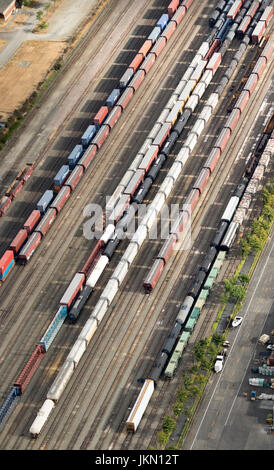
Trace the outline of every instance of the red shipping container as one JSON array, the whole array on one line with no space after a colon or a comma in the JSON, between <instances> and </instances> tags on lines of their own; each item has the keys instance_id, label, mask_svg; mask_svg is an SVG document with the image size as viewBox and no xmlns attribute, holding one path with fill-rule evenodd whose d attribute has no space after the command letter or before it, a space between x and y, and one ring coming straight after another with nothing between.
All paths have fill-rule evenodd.
<instances>
[{"instance_id":1,"label":"red shipping container","mask_svg":"<svg viewBox=\"0 0 274 470\"><path fill-rule=\"evenodd\" d=\"M67 201L69 199L71 191L69 186L64 186L59 192L58 194L50 205L50 208L54 208L56 209L58 213L60 212Z\"/></svg>"},{"instance_id":2,"label":"red shipping container","mask_svg":"<svg viewBox=\"0 0 274 470\"><path fill-rule=\"evenodd\" d=\"M44 237L45 235L51 226L53 222L56 217L57 213L55 208L51 208L53 209L48 209L47 211L38 225L35 230L35 232L40 232Z\"/></svg>"},{"instance_id":3,"label":"red shipping container","mask_svg":"<svg viewBox=\"0 0 274 470\"><path fill-rule=\"evenodd\" d=\"M25 245L21 250L19 254L18 258L26 262L27 261L29 260L33 253L41 242L41 234L39 233L33 233Z\"/></svg>"},{"instance_id":4,"label":"red shipping container","mask_svg":"<svg viewBox=\"0 0 274 470\"><path fill-rule=\"evenodd\" d=\"M151 291L155 286L164 268L164 261L161 259L156 259L148 275L144 281L143 285L147 293L151 292Z\"/></svg>"},{"instance_id":5,"label":"red shipping container","mask_svg":"<svg viewBox=\"0 0 274 470\"><path fill-rule=\"evenodd\" d=\"M185 210L191 215L195 208L199 198L199 191L196 189L192 189L189 195L184 203L184 210Z\"/></svg>"},{"instance_id":6,"label":"red shipping container","mask_svg":"<svg viewBox=\"0 0 274 470\"><path fill-rule=\"evenodd\" d=\"M83 175L84 171L84 170L83 166L77 165L72 172L67 180L65 184L65 186L68 186L72 189L70 190L74 190Z\"/></svg>"},{"instance_id":7,"label":"red shipping container","mask_svg":"<svg viewBox=\"0 0 274 470\"><path fill-rule=\"evenodd\" d=\"M146 74L148 72L154 63L156 59L156 55L155 54L150 52L147 56L143 63L142 64L140 68L140 70L144 70Z\"/></svg>"},{"instance_id":8,"label":"red shipping container","mask_svg":"<svg viewBox=\"0 0 274 470\"><path fill-rule=\"evenodd\" d=\"M27 230L28 234L29 236L39 221L41 217L41 215L40 211L35 209L32 212L24 224L23 228Z\"/></svg>"},{"instance_id":9,"label":"red shipping container","mask_svg":"<svg viewBox=\"0 0 274 470\"><path fill-rule=\"evenodd\" d=\"M111 112L105 122L105 125L108 125L110 128L111 129L113 128L120 116L122 112L122 110L121 106L114 106Z\"/></svg>"},{"instance_id":10,"label":"red shipping container","mask_svg":"<svg viewBox=\"0 0 274 470\"><path fill-rule=\"evenodd\" d=\"M168 6L168 12L169 18L171 18L177 9L179 5L179 0L172 0L170 4Z\"/></svg>"},{"instance_id":11,"label":"red shipping container","mask_svg":"<svg viewBox=\"0 0 274 470\"><path fill-rule=\"evenodd\" d=\"M208 158L203 166L203 168L209 168L211 172L212 173L220 157L221 153L220 148L216 148L214 147L210 153Z\"/></svg>"},{"instance_id":12,"label":"red shipping container","mask_svg":"<svg viewBox=\"0 0 274 470\"><path fill-rule=\"evenodd\" d=\"M207 66L206 65L206 70L212 70L213 75L214 75L218 67L221 62L222 57L221 53L215 52L214 52Z\"/></svg>"},{"instance_id":13,"label":"red shipping container","mask_svg":"<svg viewBox=\"0 0 274 470\"><path fill-rule=\"evenodd\" d=\"M183 5L179 7L174 15L173 14L172 20L175 21L176 21L177 25L181 22L183 18L186 13L187 9L186 6Z\"/></svg>"},{"instance_id":14,"label":"red shipping container","mask_svg":"<svg viewBox=\"0 0 274 470\"><path fill-rule=\"evenodd\" d=\"M14 259L14 252L11 250L6 250L6 251L0 260L0 274L4 274L4 273L10 264Z\"/></svg>"},{"instance_id":15,"label":"red shipping container","mask_svg":"<svg viewBox=\"0 0 274 470\"><path fill-rule=\"evenodd\" d=\"M133 88L129 87L122 93L122 94L117 103L117 105L120 105L123 109L124 110L128 104L132 97L134 92Z\"/></svg>"},{"instance_id":16,"label":"red shipping container","mask_svg":"<svg viewBox=\"0 0 274 470\"><path fill-rule=\"evenodd\" d=\"M129 66L130 69L131 67L134 71L135 72L141 63L144 57L142 53L137 53L137 54L132 61Z\"/></svg>"},{"instance_id":17,"label":"red shipping container","mask_svg":"<svg viewBox=\"0 0 274 470\"><path fill-rule=\"evenodd\" d=\"M99 110L97 114L95 115L94 120L94 125L99 126L100 126L108 114L108 107L106 106L102 106Z\"/></svg>"},{"instance_id":18,"label":"red shipping container","mask_svg":"<svg viewBox=\"0 0 274 470\"><path fill-rule=\"evenodd\" d=\"M141 48L140 47L139 53L144 55L143 56L145 57L151 48L153 43L152 42L151 40L146 40Z\"/></svg>"},{"instance_id":19,"label":"red shipping container","mask_svg":"<svg viewBox=\"0 0 274 470\"><path fill-rule=\"evenodd\" d=\"M227 144L230 137L231 132L230 128L224 128L221 132L216 142L215 147L220 148L221 152L223 151Z\"/></svg>"},{"instance_id":20,"label":"red shipping container","mask_svg":"<svg viewBox=\"0 0 274 470\"><path fill-rule=\"evenodd\" d=\"M205 60L209 60L212 56L214 52L218 47L220 43L220 40L219 39L215 39L212 44L210 48L205 57Z\"/></svg>"},{"instance_id":21,"label":"red shipping container","mask_svg":"<svg viewBox=\"0 0 274 470\"><path fill-rule=\"evenodd\" d=\"M232 109L234 110L232 111L224 126L224 128L229 128L232 133L236 126L241 114L240 110L237 107L236 109Z\"/></svg>"},{"instance_id":22,"label":"red shipping container","mask_svg":"<svg viewBox=\"0 0 274 470\"><path fill-rule=\"evenodd\" d=\"M189 219L189 215L187 211L183 210L184 211L181 211L179 216L175 220L171 227L170 232L176 236L177 241L179 240L182 233L184 229L187 225Z\"/></svg>"},{"instance_id":23,"label":"red shipping container","mask_svg":"<svg viewBox=\"0 0 274 470\"><path fill-rule=\"evenodd\" d=\"M177 23L175 21L171 20L167 26L161 34L161 37L165 37L168 41L177 27Z\"/></svg>"},{"instance_id":24,"label":"red shipping container","mask_svg":"<svg viewBox=\"0 0 274 470\"><path fill-rule=\"evenodd\" d=\"M154 53L158 57L161 51L162 51L166 44L167 40L166 38L162 36L163 37L158 38L158 39L151 50L151 53Z\"/></svg>"},{"instance_id":25,"label":"red shipping container","mask_svg":"<svg viewBox=\"0 0 274 470\"><path fill-rule=\"evenodd\" d=\"M128 86L134 89L134 91L136 91L138 87L139 87L143 80L145 76L145 72L144 70L141 70L137 71Z\"/></svg>"},{"instance_id":26,"label":"red shipping container","mask_svg":"<svg viewBox=\"0 0 274 470\"><path fill-rule=\"evenodd\" d=\"M85 154L81 157L76 166L80 165L86 170L88 167L92 159L94 158L97 151L97 146L92 144L92 145L89 146L84 153Z\"/></svg>"},{"instance_id":27,"label":"red shipping container","mask_svg":"<svg viewBox=\"0 0 274 470\"><path fill-rule=\"evenodd\" d=\"M27 239L28 237L28 233L26 229L21 229L10 244L10 247L9 247L13 252L17 254L20 250L24 243Z\"/></svg>"},{"instance_id":28,"label":"red shipping container","mask_svg":"<svg viewBox=\"0 0 274 470\"><path fill-rule=\"evenodd\" d=\"M237 35L239 38L243 38L246 31L252 19L250 16L246 16L242 21L239 26L237 30Z\"/></svg>"},{"instance_id":29,"label":"red shipping container","mask_svg":"<svg viewBox=\"0 0 274 470\"><path fill-rule=\"evenodd\" d=\"M242 113L249 99L249 92L247 91L242 91L234 107L240 109L241 113Z\"/></svg>"}]
</instances>

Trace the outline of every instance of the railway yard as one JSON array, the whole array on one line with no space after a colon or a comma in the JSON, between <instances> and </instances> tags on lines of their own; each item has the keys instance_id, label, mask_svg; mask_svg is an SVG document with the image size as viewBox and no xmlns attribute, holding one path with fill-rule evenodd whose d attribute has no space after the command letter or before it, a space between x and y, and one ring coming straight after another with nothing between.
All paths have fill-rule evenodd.
<instances>
[{"instance_id":1,"label":"railway yard","mask_svg":"<svg viewBox=\"0 0 274 470\"><path fill-rule=\"evenodd\" d=\"M157 439L165 415L169 413L185 369L186 348L172 380L167 380L163 373L176 343L187 326L188 317L183 319L182 305L194 304L217 256L224 251L226 256L220 281L233 274L240 256L233 243L251 222L246 218L231 219L244 197L252 201L248 214L256 214L262 187L273 178L273 133L265 130L273 114L273 47L271 2L225 1L110 0L72 53L44 97L0 153L2 194L26 163L31 173L0 219L0 257L4 255L47 189L54 192L43 215L39 215L39 225L24 234L24 241L15 254L0 287L0 448L7 450L121 450L160 449ZM240 429L237 444L233 438L233 426L221 421L207 429L204 418L212 392L220 402L213 376L182 449L270 449L273 435L257 438L263 428L260 423L252 423L258 430L242 441ZM138 208L139 203L151 205L150 213L138 227L130 241L127 237L118 242L115 237L130 207ZM273 330L273 290L267 282L272 279L273 265L261 259L256 276L264 269L268 297L264 308L265 318L255 318L249 329L259 335L263 319ZM90 125L94 132L76 165L69 167L69 179L54 185L55 177ZM219 307L213 306L199 316L188 346L210 335ZM101 240L88 239L89 203L103 209L105 226ZM164 251L167 241L160 238L160 228L177 221L167 212L159 213L164 205L170 209L172 204L179 206L183 230L168 229L171 250ZM182 249L174 249L177 235L191 226L191 237ZM140 417L138 399L146 385L151 391ZM236 31L253 6L249 27L241 33ZM49 407L46 419L40 422L36 415L44 404ZM107 117L96 125L93 120L104 105ZM113 90L118 90L116 102L106 107L106 102ZM80 294L88 292L80 313L76 306ZM224 238L212 245L221 223ZM253 162L252 155L259 142L265 142ZM42 218L49 214L52 222L44 228ZM157 227L157 237L148 237L150 227ZM210 267L206 267L205 258L213 250ZM81 279L76 289L71 298L72 282ZM227 375L235 363L232 358L225 368ZM272 250L273 229L266 250ZM230 417L234 388L228 406ZM234 355L241 354L235 342ZM107 219L114 209L115 217Z\"/></svg>"}]
</instances>

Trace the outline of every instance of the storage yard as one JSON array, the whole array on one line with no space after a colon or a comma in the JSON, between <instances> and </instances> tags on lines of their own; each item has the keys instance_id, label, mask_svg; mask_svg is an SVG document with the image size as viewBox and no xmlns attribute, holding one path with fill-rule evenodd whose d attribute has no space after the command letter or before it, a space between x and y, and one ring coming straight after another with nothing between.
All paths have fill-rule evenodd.
<instances>
[{"instance_id":1,"label":"storage yard","mask_svg":"<svg viewBox=\"0 0 274 470\"><path fill-rule=\"evenodd\" d=\"M1 304L0 309L0 372L1 376L0 411L0 447L12 450L127 450L157 448L157 434L173 400L185 370L184 359L189 343L209 335L217 311L213 308L205 315L202 309L222 266L231 273L240 250L234 247L252 217L263 185L270 181L273 168L273 101L271 96L274 44L271 29L274 11L270 1L199 1L193 0L109 1L109 17L103 10L86 35L56 80L56 85L32 113L46 111L35 141L24 137L33 127L31 117L2 152L4 162L8 160L6 153L11 152L11 164L1 171L3 188L8 188L1 202L0 235ZM103 226L97 240L91 237L93 210L90 203L103 209ZM78 83L87 73L92 62L94 76L85 86ZM113 44L98 30L103 18ZM126 19L114 28L114 20L122 11ZM244 442L245 449L256 449L256 440ZM266 434L266 444L260 440L260 449L269 448L270 435ZM148 212L138 217L142 204L150 205ZM123 236L133 220L136 224L127 238ZM77 68L77 74L69 76L69 66ZM179 208L176 214L170 213L172 204ZM50 94L57 97L51 109ZM201 448L206 449L206 439L201 439ZM161 239L161 227L167 235ZM182 234L187 239L180 245ZM91 55L85 64L85 54Z\"/></svg>"}]
</instances>

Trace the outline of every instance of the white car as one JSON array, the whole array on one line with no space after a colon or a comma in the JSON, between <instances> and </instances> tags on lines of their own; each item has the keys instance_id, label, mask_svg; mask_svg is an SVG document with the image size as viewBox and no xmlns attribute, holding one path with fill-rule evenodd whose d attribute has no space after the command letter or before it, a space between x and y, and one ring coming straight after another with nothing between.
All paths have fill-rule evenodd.
<instances>
[{"instance_id":1,"label":"white car","mask_svg":"<svg viewBox=\"0 0 274 470\"><path fill-rule=\"evenodd\" d=\"M274 350L274 344L270 344L267 346L267 350L272 350L270 351Z\"/></svg>"},{"instance_id":2,"label":"white car","mask_svg":"<svg viewBox=\"0 0 274 470\"><path fill-rule=\"evenodd\" d=\"M235 316L234 320L232 322L232 327L236 327L240 325L242 323L243 317L239 316Z\"/></svg>"}]
</instances>

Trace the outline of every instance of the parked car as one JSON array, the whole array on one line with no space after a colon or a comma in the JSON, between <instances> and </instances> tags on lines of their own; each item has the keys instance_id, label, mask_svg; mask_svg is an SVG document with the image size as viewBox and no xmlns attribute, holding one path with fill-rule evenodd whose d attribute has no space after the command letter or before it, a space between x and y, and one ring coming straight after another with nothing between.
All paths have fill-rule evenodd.
<instances>
[{"instance_id":1,"label":"parked car","mask_svg":"<svg viewBox=\"0 0 274 470\"><path fill-rule=\"evenodd\" d=\"M270 344L267 346L267 350L269 350L273 351L274 349L274 344Z\"/></svg>"}]
</instances>

